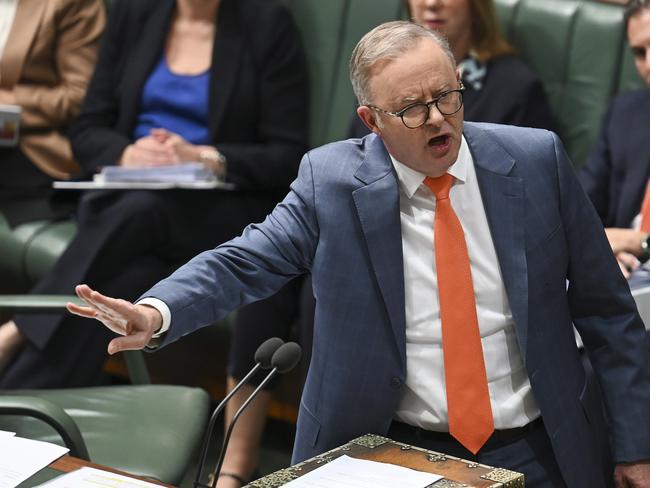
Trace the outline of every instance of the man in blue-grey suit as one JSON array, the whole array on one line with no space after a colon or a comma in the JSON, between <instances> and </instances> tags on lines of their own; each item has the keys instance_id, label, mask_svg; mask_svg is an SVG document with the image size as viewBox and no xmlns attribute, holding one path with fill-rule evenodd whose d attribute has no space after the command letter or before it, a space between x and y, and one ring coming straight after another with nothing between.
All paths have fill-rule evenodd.
<instances>
[{"instance_id":1,"label":"man in blue-grey suit","mask_svg":"<svg viewBox=\"0 0 650 488\"><path fill-rule=\"evenodd\" d=\"M136 305L102 295L83 284L76 291L88 306L68 305L71 312L98 319L121 336L110 343L109 352L170 343L202 326L214 323L241 305L270 295L294 276L311 272L317 302L312 360L300 407L293 461L301 461L370 431L484 463L525 472L527 487L579 487L650 486L650 359L643 347L644 328L607 241L600 220L577 181L558 138L548 131L462 122L462 90L447 43L436 34L409 22L391 22L375 28L357 44L350 63L352 84L360 104L358 114L375 134L322 147L307 153L289 193L263 223L249 226L241 237L201 254L147 292ZM461 305L449 291L449 262L441 257L443 232L438 219L444 207L448 219L462 225L461 242L451 253L464 282L470 281L472 306ZM479 355L481 374L473 374L460 394L470 398L482 388L489 415L458 414L457 392L446 388L451 381L448 369L476 362ZM449 305L474 318L478 353L460 356L447 350ZM598 381L587 378L574 339L572 324L580 332ZM445 196L430 189L443 179L454 184ZM466 441L479 426L484 435L478 443Z\"/></svg>"}]
</instances>

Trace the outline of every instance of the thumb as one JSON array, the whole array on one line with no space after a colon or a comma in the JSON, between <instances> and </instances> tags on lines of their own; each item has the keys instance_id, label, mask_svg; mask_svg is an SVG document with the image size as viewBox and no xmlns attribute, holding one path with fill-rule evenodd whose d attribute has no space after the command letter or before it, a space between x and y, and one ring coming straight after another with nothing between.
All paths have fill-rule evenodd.
<instances>
[{"instance_id":1,"label":"thumb","mask_svg":"<svg viewBox=\"0 0 650 488\"><path fill-rule=\"evenodd\" d=\"M151 339L150 335L145 332L139 332L132 335L118 337L110 341L108 348L108 353L111 355L122 351L131 350L141 350L146 346Z\"/></svg>"}]
</instances>

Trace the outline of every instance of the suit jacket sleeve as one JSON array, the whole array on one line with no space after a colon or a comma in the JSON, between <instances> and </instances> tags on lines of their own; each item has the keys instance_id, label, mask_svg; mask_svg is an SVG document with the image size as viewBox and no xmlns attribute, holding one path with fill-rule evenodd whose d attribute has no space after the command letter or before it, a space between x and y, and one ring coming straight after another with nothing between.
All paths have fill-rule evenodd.
<instances>
[{"instance_id":1,"label":"suit jacket sleeve","mask_svg":"<svg viewBox=\"0 0 650 488\"><path fill-rule=\"evenodd\" d=\"M582 338L602 390L610 424L611 443L615 462L625 462L650 458L650 419L647 414L650 388L650 358L645 346L645 328L640 318L626 281L620 272L597 215L581 187L557 136L554 135L560 197L560 206L569 248L568 277L568 295L573 321Z\"/></svg>"},{"instance_id":2,"label":"suit jacket sleeve","mask_svg":"<svg viewBox=\"0 0 650 488\"><path fill-rule=\"evenodd\" d=\"M50 27L56 30L56 44L53 49L54 65L60 77L59 83L53 86L20 80L13 88L17 103L22 109L22 120L27 127L62 127L67 125L76 114L82 102L94 64L98 41L105 24L105 14L103 4L98 0L62 1L57 25Z\"/></svg>"},{"instance_id":3,"label":"suit jacket sleeve","mask_svg":"<svg viewBox=\"0 0 650 488\"><path fill-rule=\"evenodd\" d=\"M612 180L612 165L608 135L608 128L612 114L613 106L611 105L603 120L596 146L591 153L586 163L581 169L579 175L581 184L592 202L605 226L611 226L611 221L608 211L610 204L609 186Z\"/></svg>"},{"instance_id":4,"label":"suit jacket sleeve","mask_svg":"<svg viewBox=\"0 0 650 488\"><path fill-rule=\"evenodd\" d=\"M257 12L243 11L243 30L259 31L248 39L251 44L259 70L258 88L260 93L257 114L246 114L251 117L257 117L257 141L241 143L225 142L217 143L215 147L226 156L228 163L227 179L242 189L255 189L262 188L281 189L283 194L296 176L297 164L307 148L308 124L306 105L309 99L306 61L298 31L289 11L283 7L269 3ZM265 20L266 28L261 29L259 23L260 14Z\"/></svg>"},{"instance_id":5,"label":"suit jacket sleeve","mask_svg":"<svg viewBox=\"0 0 650 488\"><path fill-rule=\"evenodd\" d=\"M123 41L126 37L123 29L135 24L128 22L129 11L128 2L118 0L113 2L99 52L98 59L81 111L71 128L70 135L74 156L87 174L92 174L100 164L116 164L125 148L131 143L131 139L115 128L118 117L119 104L117 98L119 81L118 74L122 54L125 48Z\"/></svg>"},{"instance_id":6,"label":"suit jacket sleeve","mask_svg":"<svg viewBox=\"0 0 650 488\"><path fill-rule=\"evenodd\" d=\"M155 297L166 303L171 311L171 326L160 345L165 345L201 327L212 324L244 305L270 296L291 279L310 270L319 234L314 201L314 186L309 155L305 155L301 164L298 177L293 183L287 196L262 223L248 226L240 237L198 255L167 278L157 284L140 298Z\"/></svg>"}]
</instances>

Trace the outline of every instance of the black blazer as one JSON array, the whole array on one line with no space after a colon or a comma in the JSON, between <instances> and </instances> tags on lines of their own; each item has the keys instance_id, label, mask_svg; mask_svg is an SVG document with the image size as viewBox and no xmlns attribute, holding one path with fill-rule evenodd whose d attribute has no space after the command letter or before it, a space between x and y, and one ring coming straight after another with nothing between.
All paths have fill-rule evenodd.
<instances>
[{"instance_id":1,"label":"black blazer","mask_svg":"<svg viewBox=\"0 0 650 488\"><path fill-rule=\"evenodd\" d=\"M514 55L504 55L489 60L487 64L487 71L482 88L478 91L467 85L463 95L464 105L464 120L469 121L495 123L556 130L556 124L540 80L526 64ZM355 114L350 131L351 137L362 137L369 132L363 123Z\"/></svg>"},{"instance_id":2,"label":"black blazer","mask_svg":"<svg viewBox=\"0 0 650 488\"><path fill-rule=\"evenodd\" d=\"M289 11L274 0L223 0L219 9L212 63L209 96L210 113L209 136L216 148L226 156L228 163L227 179L243 190L278 190L285 192L296 175L300 158L307 148L308 134L308 83L306 63L298 32ZM74 155L88 174L93 173L100 166L115 164L132 138L140 107L141 92L149 75L162 55L175 5L175 0L114 0L98 60L80 115L74 123L70 134Z\"/></svg>"},{"instance_id":3,"label":"black blazer","mask_svg":"<svg viewBox=\"0 0 650 488\"><path fill-rule=\"evenodd\" d=\"M604 118L597 144L580 173L581 182L606 227L629 227L640 210L650 172L650 90L643 90L625 93L616 97L611 104Z\"/></svg>"}]
</instances>

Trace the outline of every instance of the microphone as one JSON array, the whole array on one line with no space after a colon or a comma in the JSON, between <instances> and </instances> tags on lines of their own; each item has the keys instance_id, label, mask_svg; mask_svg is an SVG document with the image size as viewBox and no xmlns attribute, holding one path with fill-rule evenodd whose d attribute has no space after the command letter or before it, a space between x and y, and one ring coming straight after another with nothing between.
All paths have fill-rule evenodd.
<instances>
[{"instance_id":1,"label":"microphone","mask_svg":"<svg viewBox=\"0 0 650 488\"><path fill-rule=\"evenodd\" d=\"M296 342L289 342L280 346L271 358L271 363L272 369L259 385L237 411L234 415L225 433L217 465L215 469L215 473L211 488L215 488L221 471L228 443L233 429L236 422L239 417L256 396L273 377L278 373L283 374L293 369L301 359L302 353L301 347Z\"/></svg>"},{"instance_id":2,"label":"microphone","mask_svg":"<svg viewBox=\"0 0 650 488\"><path fill-rule=\"evenodd\" d=\"M226 396L215 409L210 418L206 432L205 432L200 455L200 460L194 484L194 488L207 487L199 482L205 465L210 440L212 436L217 418L231 397L260 369L268 370L274 367L273 359L278 351L285 342L276 336L267 340L259 346L254 355L255 365L251 370Z\"/></svg>"}]
</instances>

